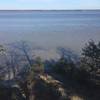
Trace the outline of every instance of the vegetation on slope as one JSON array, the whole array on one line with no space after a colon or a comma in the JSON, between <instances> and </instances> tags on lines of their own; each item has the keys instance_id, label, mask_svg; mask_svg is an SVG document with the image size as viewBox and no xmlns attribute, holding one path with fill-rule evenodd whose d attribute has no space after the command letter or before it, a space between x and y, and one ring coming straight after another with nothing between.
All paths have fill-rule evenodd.
<instances>
[{"instance_id":1,"label":"vegetation on slope","mask_svg":"<svg viewBox=\"0 0 100 100\"><path fill-rule=\"evenodd\" d=\"M78 57L72 52L60 47L56 49L59 51L60 57L61 58L56 61L55 60L49 61L44 61L39 57L34 57L31 52L31 48L29 46L26 42L22 42L18 45L13 45L14 48L10 47L5 49L1 44L0 47L0 60L1 58L0 67L0 99L5 100L99 100L100 98L99 94L100 90L100 42L96 44L94 41L89 41L89 43L82 49L82 53L81 57ZM51 67L50 71L46 70L45 71L45 67Z\"/></svg>"}]
</instances>

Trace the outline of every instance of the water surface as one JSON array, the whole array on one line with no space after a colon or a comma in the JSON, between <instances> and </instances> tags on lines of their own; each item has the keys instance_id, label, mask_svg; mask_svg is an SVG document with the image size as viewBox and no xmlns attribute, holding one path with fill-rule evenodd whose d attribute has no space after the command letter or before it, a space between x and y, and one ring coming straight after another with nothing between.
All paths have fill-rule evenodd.
<instances>
[{"instance_id":1,"label":"water surface","mask_svg":"<svg viewBox=\"0 0 100 100\"><path fill-rule=\"evenodd\" d=\"M48 47L53 48L53 47L62 46L66 47L71 48L74 50L79 51L88 40L92 39L96 41L99 41L100 39L100 11L0 11L0 42L3 43L8 43L23 40L34 42L36 44L44 47Z\"/></svg>"}]
</instances>

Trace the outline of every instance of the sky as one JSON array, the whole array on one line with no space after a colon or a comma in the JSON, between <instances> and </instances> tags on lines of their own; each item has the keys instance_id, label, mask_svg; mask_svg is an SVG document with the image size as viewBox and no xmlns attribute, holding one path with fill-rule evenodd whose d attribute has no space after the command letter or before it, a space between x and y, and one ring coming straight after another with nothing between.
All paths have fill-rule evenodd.
<instances>
[{"instance_id":1,"label":"sky","mask_svg":"<svg viewBox=\"0 0 100 100\"><path fill-rule=\"evenodd\" d=\"M18 9L23 10L27 10L25 9L30 10L58 10L56 9L60 10L59 9L63 10L64 8L64 10L75 9L100 9L100 0L0 0L0 10L11 10L9 9L14 10L20 10Z\"/></svg>"}]
</instances>

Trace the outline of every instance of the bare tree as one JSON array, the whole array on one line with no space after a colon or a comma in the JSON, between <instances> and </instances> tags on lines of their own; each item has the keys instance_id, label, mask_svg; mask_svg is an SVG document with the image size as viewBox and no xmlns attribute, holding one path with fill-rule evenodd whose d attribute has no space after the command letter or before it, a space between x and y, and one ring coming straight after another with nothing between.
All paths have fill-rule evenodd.
<instances>
[{"instance_id":1,"label":"bare tree","mask_svg":"<svg viewBox=\"0 0 100 100\"><path fill-rule=\"evenodd\" d=\"M76 63L79 59L78 55L76 55L78 54L74 52L76 51L70 50L72 49L62 47L58 47L57 50L58 55L59 54L61 58L64 58L68 60L69 62L72 61Z\"/></svg>"},{"instance_id":2,"label":"bare tree","mask_svg":"<svg viewBox=\"0 0 100 100\"><path fill-rule=\"evenodd\" d=\"M32 62L31 54L32 56L31 52L31 48L26 41L22 41L20 42L16 45L12 46L15 48L17 48L21 53L22 51L22 54L26 59L27 60L30 67L33 65Z\"/></svg>"},{"instance_id":3,"label":"bare tree","mask_svg":"<svg viewBox=\"0 0 100 100\"><path fill-rule=\"evenodd\" d=\"M1 60L2 66L6 68L3 68L3 72L4 71L7 76L8 74L8 79L10 79L10 72L9 61L7 55L7 51L5 47L1 45L0 44L0 48ZM5 71L5 69L6 69L6 70Z\"/></svg>"}]
</instances>

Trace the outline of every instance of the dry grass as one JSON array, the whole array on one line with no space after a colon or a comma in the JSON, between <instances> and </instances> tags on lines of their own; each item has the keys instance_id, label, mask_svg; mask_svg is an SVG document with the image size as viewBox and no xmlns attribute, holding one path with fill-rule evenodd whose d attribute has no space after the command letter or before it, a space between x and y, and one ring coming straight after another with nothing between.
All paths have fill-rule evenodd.
<instances>
[{"instance_id":1,"label":"dry grass","mask_svg":"<svg viewBox=\"0 0 100 100\"><path fill-rule=\"evenodd\" d=\"M73 95L73 97L72 95L70 99L73 100L85 100L83 98L76 95Z\"/></svg>"}]
</instances>

